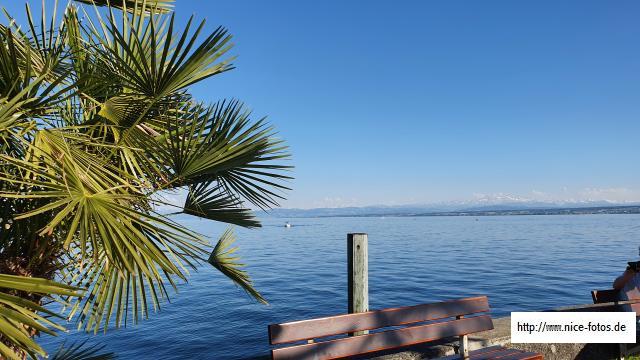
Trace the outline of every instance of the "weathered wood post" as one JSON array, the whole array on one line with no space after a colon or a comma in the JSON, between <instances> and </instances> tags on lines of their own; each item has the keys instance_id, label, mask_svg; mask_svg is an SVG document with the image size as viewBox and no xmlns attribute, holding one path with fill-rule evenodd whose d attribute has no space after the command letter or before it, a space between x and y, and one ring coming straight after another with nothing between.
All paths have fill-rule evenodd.
<instances>
[{"instance_id":1,"label":"weathered wood post","mask_svg":"<svg viewBox=\"0 0 640 360\"><path fill-rule=\"evenodd\" d=\"M349 233L347 237L348 273L348 313L352 313L365 312L369 310L368 285L368 236L364 233ZM367 334L369 331L360 331L349 335L358 335Z\"/></svg>"},{"instance_id":2,"label":"weathered wood post","mask_svg":"<svg viewBox=\"0 0 640 360\"><path fill-rule=\"evenodd\" d=\"M469 355L468 336L464 335L459 337L459 347L458 354L461 355L462 359L466 360L469 359ZM462 315L460 315L455 317L457 320L462 319L465 317Z\"/></svg>"}]
</instances>

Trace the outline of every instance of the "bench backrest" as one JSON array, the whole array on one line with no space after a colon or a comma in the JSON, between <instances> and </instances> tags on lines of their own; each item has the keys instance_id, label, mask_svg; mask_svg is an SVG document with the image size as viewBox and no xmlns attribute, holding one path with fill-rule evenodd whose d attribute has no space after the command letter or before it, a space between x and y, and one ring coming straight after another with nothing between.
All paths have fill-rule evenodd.
<instances>
[{"instance_id":1,"label":"bench backrest","mask_svg":"<svg viewBox=\"0 0 640 360\"><path fill-rule=\"evenodd\" d=\"M286 323L269 325L269 341L273 345L330 337L335 337L325 341L283 347L272 350L272 358L276 360L291 359L315 359L333 359L402 347L457 336L493 329L493 325L489 315L466 316L490 311L487 296L483 296L405 307L334 316ZM387 328L394 327L393 329L357 336L343 337L347 334L364 331Z\"/></svg>"},{"instance_id":2,"label":"bench backrest","mask_svg":"<svg viewBox=\"0 0 640 360\"><path fill-rule=\"evenodd\" d=\"M613 303L610 307L606 307L598 310L601 311L626 311L625 306L631 307L631 310L636 312L636 316L640 316L640 299L629 300L635 303L626 304L630 302L621 300L620 294L620 290L610 289L605 290L595 290L591 291L592 296L594 304Z\"/></svg>"},{"instance_id":3,"label":"bench backrest","mask_svg":"<svg viewBox=\"0 0 640 360\"><path fill-rule=\"evenodd\" d=\"M620 300L619 295L619 291L614 289L609 289L605 290L595 290L591 291L591 293L594 304L616 302Z\"/></svg>"}]
</instances>

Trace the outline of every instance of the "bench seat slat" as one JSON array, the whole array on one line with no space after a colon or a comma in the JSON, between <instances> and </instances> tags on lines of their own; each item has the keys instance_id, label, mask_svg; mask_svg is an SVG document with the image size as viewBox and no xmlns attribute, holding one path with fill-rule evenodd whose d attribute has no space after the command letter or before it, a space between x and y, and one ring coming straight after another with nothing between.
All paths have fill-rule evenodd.
<instances>
[{"instance_id":1,"label":"bench seat slat","mask_svg":"<svg viewBox=\"0 0 640 360\"><path fill-rule=\"evenodd\" d=\"M432 341L448 337L463 335L493 329L492 319L487 315L424 325L403 328L401 329L345 338L322 342L281 348L272 350L272 360L287 360L291 359L304 360L322 360L335 359L357 354L361 354L397 348L420 343Z\"/></svg>"},{"instance_id":2,"label":"bench seat slat","mask_svg":"<svg viewBox=\"0 0 640 360\"><path fill-rule=\"evenodd\" d=\"M543 355L535 353L522 351L523 350L507 349L512 351L508 353L505 352L505 355L501 355L495 354L485 360L543 360Z\"/></svg>"},{"instance_id":3,"label":"bench seat slat","mask_svg":"<svg viewBox=\"0 0 640 360\"><path fill-rule=\"evenodd\" d=\"M511 349L500 346L494 346L472 351L469 354L469 360L543 360L543 356L539 354L516 349ZM451 355L435 359L433 360L460 360L460 355L456 354L457 355Z\"/></svg>"},{"instance_id":4,"label":"bench seat slat","mask_svg":"<svg viewBox=\"0 0 640 360\"><path fill-rule=\"evenodd\" d=\"M488 360L544 360L543 355L535 353L527 352L520 352L518 353L506 356L487 359Z\"/></svg>"},{"instance_id":5,"label":"bench seat slat","mask_svg":"<svg viewBox=\"0 0 640 360\"><path fill-rule=\"evenodd\" d=\"M487 296L480 296L463 299L404 307L335 316L278 324L269 325L269 337L271 345L336 335L366 330L371 330L391 326L403 325L432 320L436 320L451 317L490 311Z\"/></svg>"},{"instance_id":6,"label":"bench seat slat","mask_svg":"<svg viewBox=\"0 0 640 360\"><path fill-rule=\"evenodd\" d=\"M493 360L505 360L509 359L511 360L523 358L527 358L528 357L527 353L521 350L512 349L506 348L502 350L491 354L485 357L480 359Z\"/></svg>"}]
</instances>

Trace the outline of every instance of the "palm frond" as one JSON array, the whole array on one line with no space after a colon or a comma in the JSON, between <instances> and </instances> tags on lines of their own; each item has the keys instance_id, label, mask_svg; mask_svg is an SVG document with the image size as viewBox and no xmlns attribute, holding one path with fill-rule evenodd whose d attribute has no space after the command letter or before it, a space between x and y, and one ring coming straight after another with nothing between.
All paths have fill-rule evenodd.
<instances>
[{"instance_id":1,"label":"palm frond","mask_svg":"<svg viewBox=\"0 0 640 360\"><path fill-rule=\"evenodd\" d=\"M52 335L57 335L56 331L65 330L62 326L52 321L49 317L64 318L34 302L10 293L24 292L46 296L69 296L76 297L80 295L78 288L44 279L0 274L0 336L5 343L0 342L0 355L9 359L22 359L22 351L35 359L38 354L43 356L47 353L39 346L33 338L33 332L42 332ZM38 311L49 316L38 315Z\"/></svg>"},{"instance_id":2,"label":"palm frond","mask_svg":"<svg viewBox=\"0 0 640 360\"><path fill-rule=\"evenodd\" d=\"M131 12L160 12L162 13L171 11L174 6L175 0L103 0L74 0L81 3L99 6L107 6Z\"/></svg>"},{"instance_id":3,"label":"palm frond","mask_svg":"<svg viewBox=\"0 0 640 360\"><path fill-rule=\"evenodd\" d=\"M49 234L61 227L67 231L63 244L68 251L74 250L73 255L87 272L100 276L89 276L91 281L77 283L88 289L88 297L79 300L77 307L81 307L80 326L95 332L110 322L110 316L105 317L105 307L111 307L117 300L120 307L128 305L131 296L136 307L136 294L144 297L148 290L155 292L167 282L173 283L172 276L185 280L187 268L195 268L194 260L201 259L206 253L207 242L192 232L163 216L142 209L144 196L138 183L124 173L105 162L96 151L80 147L81 143L71 141L60 132L38 132L34 148L29 151L40 164L3 157L6 162L32 175L27 177L28 182L7 178L3 180L24 185L30 184L22 194L1 194L6 198L25 199L47 198L52 200L43 206L16 216L17 221L50 212L55 214L44 228L39 231L41 235ZM132 290L118 295L112 293L115 286ZM143 298L140 303L146 318L146 302ZM139 314L137 307L133 309L135 323ZM159 307L158 298L153 296L153 306Z\"/></svg>"},{"instance_id":4,"label":"palm frond","mask_svg":"<svg viewBox=\"0 0 640 360\"><path fill-rule=\"evenodd\" d=\"M63 342L55 353L51 357L52 360L109 360L118 359L114 352L102 352L106 345L95 344L91 345L87 345L87 340L84 341L73 343L68 346Z\"/></svg>"},{"instance_id":5,"label":"palm frond","mask_svg":"<svg viewBox=\"0 0 640 360\"><path fill-rule=\"evenodd\" d=\"M130 19L125 16L121 19L123 25L121 29L114 17L106 19L99 18L103 31L99 32L96 28L86 27L86 31L95 38L100 39L102 46L98 49L102 58L108 61L115 71L111 74L127 91L157 100L176 94L190 85L209 77L231 69L230 59L220 60L231 47L230 42L231 37L224 28L219 27L203 40L199 41L200 34L204 27L204 21L200 23L196 29L192 32L193 16L189 20L184 29L175 29L174 15L153 15L148 20Z\"/></svg>"},{"instance_id":6,"label":"palm frond","mask_svg":"<svg viewBox=\"0 0 640 360\"><path fill-rule=\"evenodd\" d=\"M33 280L17 281L0 276L0 357L11 358L44 355L34 336L37 332L54 333L63 328L52 320L56 315L42 305L50 300L61 303L68 318L76 320L79 329L95 332L136 322L159 310L179 281L186 281L188 273L207 261L257 300L265 302L235 256L234 233L227 229L214 246L204 237L154 210L163 192L189 191L181 213L250 228L260 226L246 202L265 209L277 205L290 179L287 148L264 119L252 122L250 112L238 101L221 101L209 106L199 104L188 91L191 85L231 69L231 36L221 26L203 37L205 25L190 18L184 27L178 26L170 11L175 3L171 0L77 0L90 6L67 5L59 13L57 0L50 14L43 8L38 19L27 3L26 26L22 27L4 10L8 22L0 27L0 220L0 268L13 274L31 276ZM59 360L93 355L95 348L73 345L60 353ZM67 285L48 282L51 278Z\"/></svg>"},{"instance_id":7,"label":"palm frond","mask_svg":"<svg viewBox=\"0 0 640 360\"><path fill-rule=\"evenodd\" d=\"M121 94L110 98L102 104L101 109L97 114L115 125L125 128L130 128L134 125L147 117L152 117L148 110L151 108L151 100L145 96Z\"/></svg>"},{"instance_id":8,"label":"palm frond","mask_svg":"<svg viewBox=\"0 0 640 360\"><path fill-rule=\"evenodd\" d=\"M61 272L63 280L87 288L86 294L70 305L69 316L77 318L78 329L96 333L101 330L106 332L109 325L113 325L117 328L131 323L136 324L142 319L147 319L151 311L159 311L163 302L170 298L166 287L170 285L177 292L175 275L157 266L150 267L151 275L139 269L132 255L129 260L132 264L132 270L115 268L104 254L100 254L98 260L90 259L83 263L72 263ZM179 253L171 253L171 257L174 262L180 265L182 271L187 274L190 269L196 269L197 264L188 257ZM175 247L185 254L193 254L201 251L194 245L186 242ZM160 234L148 233L149 237L159 243L166 243L166 239L162 238ZM141 258L146 259L142 254L138 254Z\"/></svg>"},{"instance_id":9,"label":"palm frond","mask_svg":"<svg viewBox=\"0 0 640 360\"><path fill-rule=\"evenodd\" d=\"M257 206L266 207L277 205L277 200L283 197L275 191L289 189L281 182L292 178L282 173L292 167L275 163L273 161L286 159L290 156L280 140L274 138L273 130L262 119L250 125L250 112L238 101L221 101L209 107L191 106L181 110L181 114L189 115L168 119L167 131L167 139L172 168L172 181L170 185L176 187L195 184L215 180L223 187L218 188L230 194L236 194Z\"/></svg>"},{"instance_id":10,"label":"palm frond","mask_svg":"<svg viewBox=\"0 0 640 360\"><path fill-rule=\"evenodd\" d=\"M40 21L36 23L29 4L26 4L27 26L25 30L16 24L15 19L3 8L5 15L9 20L9 26L0 25L0 37L7 45L8 49L14 57L12 61L28 72L39 75L49 74L55 78L64 72L65 44L64 38L65 30L64 22L58 19L57 0L54 3L54 9L50 18L46 17L45 7L43 5ZM14 67L13 71L18 69Z\"/></svg>"},{"instance_id":11,"label":"palm frond","mask_svg":"<svg viewBox=\"0 0 640 360\"><path fill-rule=\"evenodd\" d=\"M25 134L36 127L36 122L23 115L23 106L33 99L23 100L23 94L19 94L12 98L0 98L0 149L3 149L2 153L9 154L15 156L21 156L24 152L24 147L21 140Z\"/></svg>"},{"instance_id":12,"label":"palm frond","mask_svg":"<svg viewBox=\"0 0 640 360\"><path fill-rule=\"evenodd\" d=\"M186 243L203 245L203 241L188 231L165 218L137 210L144 198L138 183L132 178L107 163L100 157L78 146L72 146L60 132L49 132L41 131L35 141L37 145L31 152L43 165L4 157L5 161L32 175L31 182L42 190L30 190L23 194L2 194L9 198L32 198L46 196L52 200L47 205L15 217L20 220L54 210L56 214L47 226L40 231L41 236L47 234L63 224L69 230L64 243L66 248L75 240L75 236L80 235L80 247L84 249L104 249L107 257L117 268L135 273L134 266L149 276L153 273L153 267L158 266L170 273L183 278L182 272L169 258L172 254L181 257L198 255L197 249L185 255L175 249ZM157 244L149 234L162 239L165 243ZM55 158L48 154L56 154ZM13 182L17 180L5 179Z\"/></svg>"},{"instance_id":13,"label":"palm frond","mask_svg":"<svg viewBox=\"0 0 640 360\"><path fill-rule=\"evenodd\" d=\"M9 98L18 98L24 101L23 110L31 115L37 115L46 120L52 110L57 105L74 95L72 87L64 83L69 74L68 72L57 73L48 67L39 70L34 67L32 59L33 55L28 46L26 52L22 53L19 47L20 42L12 30L4 27L4 33L0 33L0 39L4 46L0 46L0 97Z\"/></svg>"},{"instance_id":14,"label":"palm frond","mask_svg":"<svg viewBox=\"0 0 640 360\"><path fill-rule=\"evenodd\" d=\"M106 101L111 97L121 93L121 86L111 75L114 70L110 66L109 62L102 58L97 50L101 45L101 40L94 37L92 32L87 30L87 26L83 25L79 18L78 9L72 5L66 9L64 18L65 42L68 46L67 67L73 71L74 84L79 95L76 101L83 111L83 120L71 124L87 123L93 120L93 115L99 110L98 106Z\"/></svg>"},{"instance_id":15,"label":"palm frond","mask_svg":"<svg viewBox=\"0 0 640 360\"><path fill-rule=\"evenodd\" d=\"M221 185L210 182L204 182L189 187L188 195L183 210L184 213L203 218L237 225L249 228L261 227L260 222L256 220L251 210L242 207L242 202L238 197L224 189Z\"/></svg>"},{"instance_id":16,"label":"palm frond","mask_svg":"<svg viewBox=\"0 0 640 360\"><path fill-rule=\"evenodd\" d=\"M216 245L209 257L208 262L251 296L258 301L264 304L267 303L266 299L254 288L253 283L246 271L241 268L245 265L238 262L239 257L234 254L239 249L233 246L236 239L232 229L228 228L222 235Z\"/></svg>"}]
</instances>

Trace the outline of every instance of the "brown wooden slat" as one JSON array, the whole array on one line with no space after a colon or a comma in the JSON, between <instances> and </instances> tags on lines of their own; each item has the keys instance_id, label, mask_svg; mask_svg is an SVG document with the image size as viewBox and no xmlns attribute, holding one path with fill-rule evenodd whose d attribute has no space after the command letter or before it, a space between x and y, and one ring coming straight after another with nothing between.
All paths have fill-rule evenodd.
<instances>
[{"instance_id":1,"label":"brown wooden slat","mask_svg":"<svg viewBox=\"0 0 640 360\"><path fill-rule=\"evenodd\" d=\"M520 353L520 351L518 350L506 348L501 348L501 349L487 353L481 354L470 358L470 360L495 360L500 359Z\"/></svg>"},{"instance_id":2,"label":"brown wooden slat","mask_svg":"<svg viewBox=\"0 0 640 360\"><path fill-rule=\"evenodd\" d=\"M517 349L505 348L501 346L494 346L490 347L471 351L469 355L469 360L541 360L543 359L542 355ZM433 360L461 360L459 353L435 359Z\"/></svg>"},{"instance_id":3,"label":"brown wooden slat","mask_svg":"<svg viewBox=\"0 0 640 360\"><path fill-rule=\"evenodd\" d=\"M491 317L487 315L417 326L359 336L345 338L311 344L300 345L272 350L272 360L287 360L291 359L304 360L326 360L390 349L437 340L449 337L463 335L493 329Z\"/></svg>"},{"instance_id":4,"label":"brown wooden slat","mask_svg":"<svg viewBox=\"0 0 640 360\"><path fill-rule=\"evenodd\" d=\"M486 360L543 360L543 355L535 353L517 350L510 354L501 355L501 356L492 357Z\"/></svg>"},{"instance_id":5,"label":"brown wooden slat","mask_svg":"<svg viewBox=\"0 0 640 360\"><path fill-rule=\"evenodd\" d=\"M549 312L614 312L621 311L621 306L616 303L601 303L599 304L586 304L583 306L574 308L570 308L554 309Z\"/></svg>"},{"instance_id":6,"label":"brown wooden slat","mask_svg":"<svg viewBox=\"0 0 640 360\"><path fill-rule=\"evenodd\" d=\"M481 359L492 360L497 360L507 358L512 356L516 356L523 353L523 351L508 348L504 348L499 351L492 353L485 357L481 357Z\"/></svg>"},{"instance_id":7,"label":"brown wooden slat","mask_svg":"<svg viewBox=\"0 0 640 360\"><path fill-rule=\"evenodd\" d=\"M348 333L357 331L377 329L382 327L402 325L431 320L443 319L460 315L465 315L489 311L489 306L487 296L481 296L455 300L405 307L387 309L354 314L349 314L278 324L269 325L269 337L271 345Z\"/></svg>"}]
</instances>

